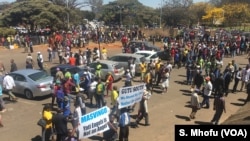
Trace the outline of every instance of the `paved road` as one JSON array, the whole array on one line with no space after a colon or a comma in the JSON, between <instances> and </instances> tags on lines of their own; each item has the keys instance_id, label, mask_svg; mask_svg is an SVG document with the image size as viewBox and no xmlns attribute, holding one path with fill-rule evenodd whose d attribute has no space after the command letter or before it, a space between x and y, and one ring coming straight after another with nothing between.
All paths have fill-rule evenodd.
<instances>
[{"instance_id":1,"label":"paved road","mask_svg":"<svg viewBox=\"0 0 250 141\"><path fill-rule=\"evenodd\" d=\"M151 125L146 127L142 125L135 129L133 128L130 129L130 135L129 139L132 141L149 141L147 140L156 141L174 141L174 125L179 124L196 124L200 125L204 124L208 124L212 117L214 112L212 109L203 109L199 110L195 120L189 121L188 117L191 111L189 107L190 94L189 91L190 86L185 85L182 83L185 79L185 72L184 67L180 69L175 69L171 75L169 93L162 95L158 94L156 90L149 101L149 119ZM41 111L44 104L49 103L51 99L48 97L44 97L33 100L28 100L20 96L18 103L6 103L7 111L3 115L4 128L0 128L0 132L1 140L6 141L30 141L28 140L38 141L41 130L36 124L41 115ZM4 63L7 70L10 68L10 59L14 58L19 68L24 68L25 59L27 54L23 53L23 49L12 50L2 49L0 51L0 60ZM243 100L247 97L243 91L236 94L230 94L226 99L227 113L222 115L221 122L237 111L243 104ZM121 51L120 45L111 48L107 47L110 54L120 53ZM33 52L41 51L44 55L45 61L47 57L46 47L35 47ZM243 57L237 57L235 59L238 64L243 65L248 61ZM120 87L124 84L123 80L122 80L114 84ZM49 67L55 65L58 61L55 60L52 64L46 63ZM96 136L89 139L85 140L97 140L100 138ZM232 60L227 58L224 63L225 64ZM33 58L36 58L36 53L32 53ZM106 100L110 103L110 99L109 96ZM88 108L87 112L94 110ZM136 115L136 111L130 115ZM232 88L232 84L230 84L230 88ZM214 101L211 98L211 103ZM100 45L104 47L104 44ZM143 119L141 123L144 123ZM137 84L138 82L133 83Z\"/></svg>"}]
</instances>

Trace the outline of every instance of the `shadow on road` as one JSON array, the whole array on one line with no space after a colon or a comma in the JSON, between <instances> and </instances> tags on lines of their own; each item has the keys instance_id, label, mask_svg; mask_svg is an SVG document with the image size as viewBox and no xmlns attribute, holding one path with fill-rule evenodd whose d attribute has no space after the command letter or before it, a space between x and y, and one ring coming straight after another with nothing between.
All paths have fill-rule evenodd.
<instances>
[{"instance_id":1,"label":"shadow on road","mask_svg":"<svg viewBox=\"0 0 250 141\"><path fill-rule=\"evenodd\" d=\"M191 108L191 105L186 105L183 107Z\"/></svg>"},{"instance_id":2,"label":"shadow on road","mask_svg":"<svg viewBox=\"0 0 250 141\"><path fill-rule=\"evenodd\" d=\"M190 90L186 90L180 89L179 91L186 93L189 93L190 95L191 91Z\"/></svg>"},{"instance_id":3,"label":"shadow on road","mask_svg":"<svg viewBox=\"0 0 250 141\"><path fill-rule=\"evenodd\" d=\"M42 140L41 136L38 135L36 136L35 137L30 140L32 141L42 141Z\"/></svg>"},{"instance_id":4,"label":"shadow on road","mask_svg":"<svg viewBox=\"0 0 250 141\"><path fill-rule=\"evenodd\" d=\"M88 138L92 140L102 141L104 139L102 137L98 136L93 136L91 137Z\"/></svg>"},{"instance_id":5,"label":"shadow on road","mask_svg":"<svg viewBox=\"0 0 250 141\"><path fill-rule=\"evenodd\" d=\"M245 104L243 103L229 103L236 106L243 106Z\"/></svg>"},{"instance_id":6,"label":"shadow on road","mask_svg":"<svg viewBox=\"0 0 250 141\"><path fill-rule=\"evenodd\" d=\"M245 116L244 120L250 120L250 116L246 117Z\"/></svg>"},{"instance_id":7,"label":"shadow on road","mask_svg":"<svg viewBox=\"0 0 250 141\"><path fill-rule=\"evenodd\" d=\"M195 121L196 124L203 125L212 125L212 123L210 122L199 121Z\"/></svg>"},{"instance_id":8,"label":"shadow on road","mask_svg":"<svg viewBox=\"0 0 250 141\"><path fill-rule=\"evenodd\" d=\"M175 83L183 85L186 85L186 83L182 81L174 81Z\"/></svg>"},{"instance_id":9,"label":"shadow on road","mask_svg":"<svg viewBox=\"0 0 250 141\"><path fill-rule=\"evenodd\" d=\"M186 75L177 75L181 77L186 77Z\"/></svg>"},{"instance_id":10,"label":"shadow on road","mask_svg":"<svg viewBox=\"0 0 250 141\"><path fill-rule=\"evenodd\" d=\"M175 115L177 118L187 120L185 121L190 121L190 118L188 116L176 115Z\"/></svg>"}]
</instances>

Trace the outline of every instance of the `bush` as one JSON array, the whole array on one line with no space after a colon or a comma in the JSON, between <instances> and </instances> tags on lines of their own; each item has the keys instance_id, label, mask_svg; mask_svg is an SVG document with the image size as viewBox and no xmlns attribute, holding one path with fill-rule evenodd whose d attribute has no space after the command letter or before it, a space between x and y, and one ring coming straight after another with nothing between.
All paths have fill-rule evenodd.
<instances>
[{"instance_id":1,"label":"bush","mask_svg":"<svg viewBox=\"0 0 250 141\"><path fill-rule=\"evenodd\" d=\"M15 29L7 28L0 28L0 36L7 37L5 36L14 35L16 34L16 30Z\"/></svg>"}]
</instances>

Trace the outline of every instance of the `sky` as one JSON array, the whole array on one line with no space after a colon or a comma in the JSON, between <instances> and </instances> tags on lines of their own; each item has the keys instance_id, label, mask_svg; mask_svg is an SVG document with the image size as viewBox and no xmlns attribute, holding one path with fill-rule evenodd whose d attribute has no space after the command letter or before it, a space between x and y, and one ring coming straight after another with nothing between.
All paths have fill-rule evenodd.
<instances>
[{"instance_id":1,"label":"sky","mask_svg":"<svg viewBox=\"0 0 250 141\"><path fill-rule=\"evenodd\" d=\"M163 0L139 0L139 2L140 2L147 6L151 7L156 8L160 7L161 3L161 1L165 1ZM194 4L196 2L205 2L209 0L193 0ZM0 0L0 2L13 2L16 0ZM107 3L111 2L115 0L103 0L104 4L109 4Z\"/></svg>"}]
</instances>

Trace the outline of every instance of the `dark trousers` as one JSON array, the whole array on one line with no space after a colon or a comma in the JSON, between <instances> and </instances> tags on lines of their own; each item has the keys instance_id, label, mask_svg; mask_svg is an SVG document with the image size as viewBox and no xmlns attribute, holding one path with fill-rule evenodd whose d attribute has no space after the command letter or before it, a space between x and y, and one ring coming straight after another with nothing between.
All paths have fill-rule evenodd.
<instances>
[{"instance_id":1,"label":"dark trousers","mask_svg":"<svg viewBox=\"0 0 250 141\"><path fill-rule=\"evenodd\" d=\"M65 138L68 136L65 134L57 134L56 139L56 141L65 141Z\"/></svg>"},{"instance_id":2,"label":"dark trousers","mask_svg":"<svg viewBox=\"0 0 250 141\"><path fill-rule=\"evenodd\" d=\"M196 114L198 110L198 107L196 106L192 106L192 110L190 116L190 118L194 119Z\"/></svg>"},{"instance_id":3,"label":"dark trousers","mask_svg":"<svg viewBox=\"0 0 250 141\"><path fill-rule=\"evenodd\" d=\"M209 100L210 97L206 95L203 95L203 100L201 104L201 107L204 107L202 106L206 104L206 107L209 108L210 107Z\"/></svg>"},{"instance_id":4,"label":"dark trousers","mask_svg":"<svg viewBox=\"0 0 250 141\"><path fill-rule=\"evenodd\" d=\"M236 92L239 81L239 79L235 78L235 79L234 83L235 81L232 92Z\"/></svg>"},{"instance_id":5,"label":"dark trousers","mask_svg":"<svg viewBox=\"0 0 250 141\"><path fill-rule=\"evenodd\" d=\"M222 110L216 110L212 120L211 122L215 122L216 126L218 124L220 119L223 112L223 108Z\"/></svg>"},{"instance_id":6,"label":"dark trousers","mask_svg":"<svg viewBox=\"0 0 250 141\"><path fill-rule=\"evenodd\" d=\"M33 53L33 48L34 47L30 46L30 53Z\"/></svg>"},{"instance_id":7,"label":"dark trousers","mask_svg":"<svg viewBox=\"0 0 250 141\"><path fill-rule=\"evenodd\" d=\"M229 88L229 84L231 83L225 83L225 96L229 95L228 94Z\"/></svg>"},{"instance_id":8,"label":"dark trousers","mask_svg":"<svg viewBox=\"0 0 250 141\"><path fill-rule=\"evenodd\" d=\"M161 73L162 72L158 72L157 75L156 85L160 85L159 84L162 78Z\"/></svg>"},{"instance_id":9,"label":"dark trousers","mask_svg":"<svg viewBox=\"0 0 250 141\"><path fill-rule=\"evenodd\" d=\"M129 131L129 126L124 126L126 127L120 127L119 136L119 141L128 141Z\"/></svg>"},{"instance_id":10,"label":"dark trousers","mask_svg":"<svg viewBox=\"0 0 250 141\"><path fill-rule=\"evenodd\" d=\"M38 67L39 65L40 70L44 70L43 65L43 63L42 62L38 62Z\"/></svg>"},{"instance_id":11,"label":"dark trousers","mask_svg":"<svg viewBox=\"0 0 250 141\"><path fill-rule=\"evenodd\" d=\"M145 125L149 124L149 117L148 113L142 110L141 112L141 109L138 113L138 116L136 122L139 123L143 118L144 116L145 120Z\"/></svg>"},{"instance_id":12,"label":"dark trousers","mask_svg":"<svg viewBox=\"0 0 250 141\"><path fill-rule=\"evenodd\" d=\"M105 104L103 94L96 94L97 106L99 108L103 107Z\"/></svg>"}]
</instances>

